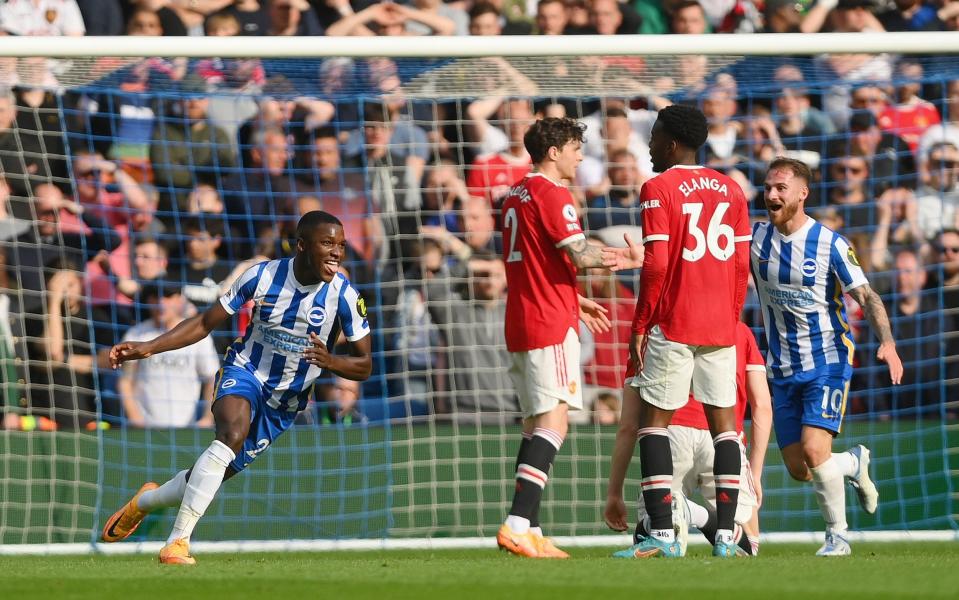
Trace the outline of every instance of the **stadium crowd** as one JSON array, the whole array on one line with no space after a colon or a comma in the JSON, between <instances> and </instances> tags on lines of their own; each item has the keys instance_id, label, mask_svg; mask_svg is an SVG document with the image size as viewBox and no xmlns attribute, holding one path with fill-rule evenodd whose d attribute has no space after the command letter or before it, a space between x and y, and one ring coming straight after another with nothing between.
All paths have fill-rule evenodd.
<instances>
[{"instance_id":1,"label":"stadium crowd","mask_svg":"<svg viewBox=\"0 0 959 600\"><path fill-rule=\"evenodd\" d=\"M469 423L514 421L517 408L503 335L506 285L497 221L499 200L531 168L522 137L537 117L568 115L588 125L583 161L571 186L592 244L621 244L625 232L640 240L638 202L641 184L652 175L647 139L657 110L677 102L701 107L711 124L702 162L737 179L760 216L764 168L775 156L788 155L810 164L816 179L808 205L819 220L847 236L889 308L908 384L893 393L867 336L856 329L858 371L850 410L880 418L955 417L959 356L959 62L886 54L746 61L720 65L701 56L654 59L601 57L528 61L481 60L477 83L461 94L407 97L407 83L436 66L386 59L331 59L300 64L256 59L94 59L77 83L78 65L35 59L0 59L0 260L0 322L4 428L94 428L98 421L144 427L206 426L217 355L245 330L250 308L204 343L112 373L105 354L119 340L148 338L214 303L245 266L292 253L298 216L321 207L343 220L349 245L347 269L370 305L379 377L364 386L333 377L320 387L309 420L321 423L437 415ZM603 0L350 2L346 0L7 0L0 5L0 30L7 35L243 36L689 34L713 33L934 31L959 29L959 2L842 0L634 0ZM580 419L615 423L639 276L595 270L582 275L582 291L608 308L614 328L596 336L582 328L587 411ZM579 96L554 92L557 81L576 82L584 71L593 76ZM762 323L751 300L744 320L757 329ZM863 312L847 298L848 309L861 321ZM623 79L636 82L632 93L621 92Z\"/></svg>"}]
</instances>

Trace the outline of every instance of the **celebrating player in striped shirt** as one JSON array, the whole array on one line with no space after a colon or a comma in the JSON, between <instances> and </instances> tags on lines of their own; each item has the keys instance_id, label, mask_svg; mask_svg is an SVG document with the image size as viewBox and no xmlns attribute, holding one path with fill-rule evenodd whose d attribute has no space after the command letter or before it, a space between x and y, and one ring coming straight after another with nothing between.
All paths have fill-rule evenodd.
<instances>
[{"instance_id":1,"label":"celebrating player in striped shirt","mask_svg":"<svg viewBox=\"0 0 959 600\"><path fill-rule=\"evenodd\" d=\"M292 425L297 412L306 408L314 381L325 371L352 380L365 380L372 370L370 333L364 299L338 269L347 248L342 223L330 213L315 210L304 215L297 225L297 250L294 258L263 262L249 268L208 311L186 320L167 333L147 342L124 342L112 348L110 356L114 369L125 362L188 346L204 338L251 299L256 304L245 334L231 345L217 378L212 409L217 436L189 470L181 471L163 485L145 483L135 496L106 522L101 536L105 543L127 539L150 511L179 504L180 508L172 532L159 556L161 564L196 564L189 551L190 537L199 518L204 514L223 481L242 471ZM349 356L335 356L328 351L342 331L349 343Z\"/></svg>"},{"instance_id":2,"label":"celebrating player in striped shirt","mask_svg":"<svg viewBox=\"0 0 959 600\"><path fill-rule=\"evenodd\" d=\"M765 202L770 221L754 225L751 252L753 277L759 293L769 348L767 360L773 391L774 427L784 460L791 476L800 481L812 481L826 525L825 543L816 554L824 556L850 555L847 537L844 478L850 478L865 512L875 513L879 494L869 476L869 450L861 445L842 453L832 453L832 442L841 427L852 370L854 346L842 296L847 292L861 307L880 340L877 358L887 363L893 384L900 384L903 372L884 305L867 281L852 247L843 237L804 214L804 202L809 193L810 169L798 160L779 158L770 163L765 182Z\"/></svg>"}]
</instances>

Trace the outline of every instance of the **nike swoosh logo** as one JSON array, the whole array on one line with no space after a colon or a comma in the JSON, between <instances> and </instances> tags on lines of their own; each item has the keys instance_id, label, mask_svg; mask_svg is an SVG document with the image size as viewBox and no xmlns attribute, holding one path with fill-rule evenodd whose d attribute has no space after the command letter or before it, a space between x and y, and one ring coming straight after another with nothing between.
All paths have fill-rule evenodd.
<instances>
[{"instance_id":1,"label":"nike swoosh logo","mask_svg":"<svg viewBox=\"0 0 959 600\"><path fill-rule=\"evenodd\" d=\"M112 538L115 537L115 528L118 524L120 519L122 518L122 513L121 515L116 518L116 519L107 530L107 535Z\"/></svg>"}]
</instances>

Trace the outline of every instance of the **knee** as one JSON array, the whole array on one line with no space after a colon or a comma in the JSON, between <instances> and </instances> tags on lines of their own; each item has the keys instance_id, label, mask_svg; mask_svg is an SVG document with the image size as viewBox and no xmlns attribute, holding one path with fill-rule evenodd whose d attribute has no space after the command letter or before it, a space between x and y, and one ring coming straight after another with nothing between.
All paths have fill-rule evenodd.
<instances>
[{"instance_id":1,"label":"knee","mask_svg":"<svg viewBox=\"0 0 959 600\"><path fill-rule=\"evenodd\" d=\"M240 424L230 424L221 428L217 432L216 439L231 449L237 455L241 450L248 431Z\"/></svg>"},{"instance_id":2,"label":"knee","mask_svg":"<svg viewBox=\"0 0 959 600\"><path fill-rule=\"evenodd\" d=\"M786 464L787 470L791 478L797 481L804 482L811 480L811 473L805 463L794 464L787 462Z\"/></svg>"},{"instance_id":3,"label":"knee","mask_svg":"<svg viewBox=\"0 0 959 600\"><path fill-rule=\"evenodd\" d=\"M802 443L802 453L806 465L811 466L817 466L828 460L831 456L831 448L827 447L824 449L814 440L809 440Z\"/></svg>"}]
</instances>

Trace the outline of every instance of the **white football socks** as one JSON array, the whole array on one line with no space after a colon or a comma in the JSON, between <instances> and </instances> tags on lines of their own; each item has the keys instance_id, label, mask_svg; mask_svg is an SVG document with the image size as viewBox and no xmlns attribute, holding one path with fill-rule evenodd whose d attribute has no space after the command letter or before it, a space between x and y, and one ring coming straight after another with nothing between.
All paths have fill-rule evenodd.
<instances>
[{"instance_id":1,"label":"white football socks","mask_svg":"<svg viewBox=\"0 0 959 600\"><path fill-rule=\"evenodd\" d=\"M846 477L854 477L858 474L859 468L859 460L855 455L849 452L844 452L840 453L832 453L832 460L836 465L842 475Z\"/></svg>"},{"instance_id":2,"label":"white football socks","mask_svg":"<svg viewBox=\"0 0 959 600\"><path fill-rule=\"evenodd\" d=\"M845 494L844 475L834 456L817 467L811 469L817 500L828 529L835 533L844 534L848 528L845 512Z\"/></svg>"},{"instance_id":3,"label":"white football socks","mask_svg":"<svg viewBox=\"0 0 959 600\"><path fill-rule=\"evenodd\" d=\"M198 520L208 508L221 484L226 470L230 462L236 458L232 449L215 439L208 448L203 452L194 465L183 496L183 500L176 518L173 530L166 543L171 543L178 539L185 539L189 540Z\"/></svg>"},{"instance_id":4,"label":"white football socks","mask_svg":"<svg viewBox=\"0 0 959 600\"><path fill-rule=\"evenodd\" d=\"M178 505L182 501L186 487L186 476L189 470L182 470L169 480L156 489L144 492L139 498L137 502L138 509L145 512L150 512L157 509Z\"/></svg>"},{"instance_id":5,"label":"white football socks","mask_svg":"<svg viewBox=\"0 0 959 600\"><path fill-rule=\"evenodd\" d=\"M530 520L526 518L514 515L508 515L505 524L515 533L521 535L527 533L530 529Z\"/></svg>"}]
</instances>

